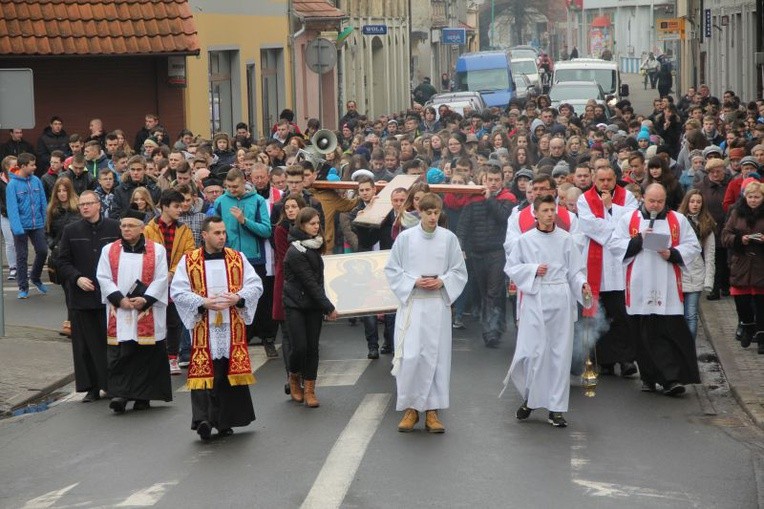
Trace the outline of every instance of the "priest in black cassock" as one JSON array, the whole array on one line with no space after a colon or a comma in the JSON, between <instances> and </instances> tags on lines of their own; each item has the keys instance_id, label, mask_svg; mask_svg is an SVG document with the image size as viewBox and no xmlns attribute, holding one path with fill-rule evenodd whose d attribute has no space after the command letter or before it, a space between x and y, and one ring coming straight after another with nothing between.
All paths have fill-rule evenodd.
<instances>
[{"instance_id":1,"label":"priest in black cassock","mask_svg":"<svg viewBox=\"0 0 764 509\"><path fill-rule=\"evenodd\" d=\"M143 235L144 214L129 208L120 221L120 239L103 247L97 269L97 278L106 309L107 331L107 363L108 389L111 396L110 408L117 414L124 413L128 401L134 401L133 410L143 410L149 408L149 400L172 401L172 393L165 341L166 335L166 308L168 300L168 269L165 249L162 245L146 239Z\"/></svg>"},{"instance_id":2,"label":"priest in black cassock","mask_svg":"<svg viewBox=\"0 0 764 509\"><path fill-rule=\"evenodd\" d=\"M192 331L192 348L187 384L191 392L192 414L192 427L203 441L209 440L212 428L216 428L221 436L233 434L233 427L246 426L256 419L249 388L255 382L247 347L246 326L253 321L258 301L263 292L263 283L243 253L226 247L226 227L220 217L209 217L202 224L203 247L189 252L179 262L171 287L171 295L184 326Z\"/></svg>"}]
</instances>

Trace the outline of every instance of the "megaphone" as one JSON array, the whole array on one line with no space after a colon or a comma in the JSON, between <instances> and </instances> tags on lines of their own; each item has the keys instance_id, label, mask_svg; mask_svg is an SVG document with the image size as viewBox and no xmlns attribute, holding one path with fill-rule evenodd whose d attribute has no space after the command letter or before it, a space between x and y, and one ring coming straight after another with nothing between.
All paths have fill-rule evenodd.
<instances>
[{"instance_id":1,"label":"megaphone","mask_svg":"<svg viewBox=\"0 0 764 509\"><path fill-rule=\"evenodd\" d=\"M319 154L324 155L336 150L338 144L336 135L331 130L322 129L317 131L311 139L311 143L317 150Z\"/></svg>"}]
</instances>

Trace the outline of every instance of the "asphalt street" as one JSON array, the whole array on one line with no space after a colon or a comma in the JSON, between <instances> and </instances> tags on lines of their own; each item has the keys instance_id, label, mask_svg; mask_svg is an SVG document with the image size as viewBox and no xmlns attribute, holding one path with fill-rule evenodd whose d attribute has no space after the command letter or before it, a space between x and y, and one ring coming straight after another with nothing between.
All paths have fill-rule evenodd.
<instances>
[{"instance_id":1,"label":"asphalt street","mask_svg":"<svg viewBox=\"0 0 764 509\"><path fill-rule=\"evenodd\" d=\"M375 362L367 360L362 328L341 322L325 326L322 338L318 396L322 407L313 410L290 402L283 393L284 369L281 361L265 361L261 347L252 347L258 383L251 388L258 420L232 436L203 444L190 429L190 402L181 377L174 378L174 402L156 404L150 411L111 415L106 400L84 405L70 387L60 391L64 398L46 412L0 420L0 507L18 508L109 507L345 507L382 508L422 506L457 507L673 507L757 508L757 470L760 437L730 400L716 368L705 369L706 386L679 399L640 393L638 381L612 377L601 379L596 398L584 398L581 387L572 387L568 429L556 429L546 423L546 412L536 411L527 422L518 422L513 414L521 399L511 388L500 400L498 394L511 357L515 334L508 334L499 350L484 348L476 324L454 334L451 409L441 413L448 432L434 436L421 430L405 435L395 430L400 414L394 410L395 392L388 355ZM53 304L54 294L40 300Z\"/></svg>"}]
</instances>

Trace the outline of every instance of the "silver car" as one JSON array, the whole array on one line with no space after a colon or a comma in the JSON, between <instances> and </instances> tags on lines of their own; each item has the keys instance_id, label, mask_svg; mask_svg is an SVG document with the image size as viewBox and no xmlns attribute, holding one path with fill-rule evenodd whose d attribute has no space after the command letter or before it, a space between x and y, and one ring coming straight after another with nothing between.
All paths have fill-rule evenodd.
<instances>
[{"instance_id":1,"label":"silver car","mask_svg":"<svg viewBox=\"0 0 764 509\"><path fill-rule=\"evenodd\" d=\"M536 88L536 90L540 92L541 88L540 75L536 60L531 58L518 58L511 60L512 72L515 77L519 74L527 77L531 85Z\"/></svg>"},{"instance_id":2,"label":"silver car","mask_svg":"<svg viewBox=\"0 0 764 509\"><path fill-rule=\"evenodd\" d=\"M479 113L488 107L479 92L464 91L466 92L457 92L438 94L433 96L425 105L434 107L437 112L440 105L446 105L450 110L465 116L465 109L468 113L477 112Z\"/></svg>"}]
</instances>

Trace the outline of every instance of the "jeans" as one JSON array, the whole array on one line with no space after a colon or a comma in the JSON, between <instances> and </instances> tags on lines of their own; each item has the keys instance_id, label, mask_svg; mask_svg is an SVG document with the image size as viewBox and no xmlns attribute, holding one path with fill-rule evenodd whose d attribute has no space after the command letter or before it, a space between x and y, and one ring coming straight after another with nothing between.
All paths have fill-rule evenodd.
<instances>
[{"instance_id":1,"label":"jeans","mask_svg":"<svg viewBox=\"0 0 764 509\"><path fill-rule=\"evenodd\" d=\"M503 270L505 262L505 254L503 249L489 252L468 254L468 258L472 258L475 274L475 283L481 299L481 321L483 339L486 343L500 341L505 325L505 318L501 315L506 312L504 300L505 296L505 278Z\"/></svg>"},{"instance_id":2,"label":"jeans","mask_svg":"<svg viewBox=\"0 0 764 509\"><path fill-rule=\"evenodd\" d=\"M5 254L9 269L16 269L16 252L14 238L10 226L10 222L8 218L4 216L0 216L0 226L2 233L3 240L5 244Z\"/></svg>"},{"instance_id":3,"label":"jeans","mask_svg":"<svg viewBox=\"0 0 764 509\"><path fill-rule=\"evenodd\" d=\"M179 354L178 355L179 361L190 361L191 345L191 338L189 330L184 327L183 326L180 342Z\"/></svg>"},{"instance_id":4,"label":"jeans","mask_svg":"<svg viewBox=\"0 0 764 509\"><path fill-rule=\"evenodd\" d=\"M379 339L377 319L376 315L364 316L362 319L364 326L364 330L368 348L379 348ZM384 314L384 345L387 346L393 347L393 339L395 324L395 314Z\"/></svg>"},{"instance_id":5,"label":"jeans","mask_svg":"<svg viewBox=\"0 0 764 509\"><path fill-rule=\"evenodd\" d=\"M46 261L48 253L48 248L46 239L44 229L40 228L39 229L27 230L21 235L14 235L14 239L17 261L17 283L20 291L28 291L29 287L28 277L34 282L40 282L43 267ZM27 264L28 256L28 241L31 241L35 252L35 256L32 268L31 274L28 275L28 268Z\"/></svg>"},{"instance_id":6,"label":"jeans","mask_svg":"<svg viewBox=\"0 0 764 509\"><path fill-rule=\"evenodd\" d=\"M698 308L701 292L688 292L684 293L684 316L693 338L694 340L697 336L698 318Z\"/></svg>"}]
</instances>

